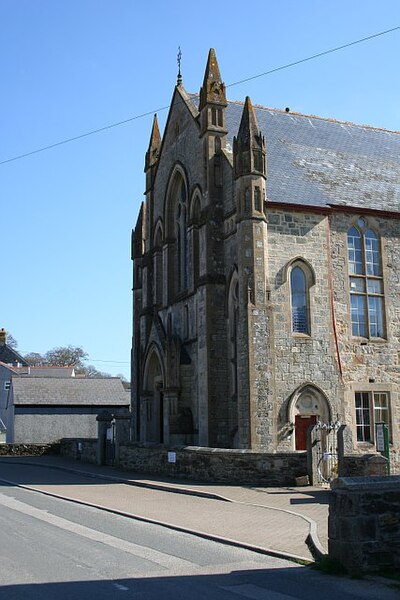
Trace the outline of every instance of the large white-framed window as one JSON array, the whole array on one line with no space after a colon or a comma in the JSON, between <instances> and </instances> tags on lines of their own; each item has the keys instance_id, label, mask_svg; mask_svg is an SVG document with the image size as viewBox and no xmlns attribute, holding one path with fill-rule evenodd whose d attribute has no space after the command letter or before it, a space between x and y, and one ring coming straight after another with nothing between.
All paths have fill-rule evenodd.
<instances>
[{"instance_id":1,"label":"large white-framed window","mask_svg":"<svg viewBox=\"0 0 400 600\"><path fill-rule=\"evenodd\" d=\"M352 335L357 337L372 338L385 338L384 302L384 290L382 268L382 260L379 237L373 229L369 227L366 219L360 218L355 225L350 228L347 234L350 295Z\"/></svg>"},{"instance_id":2,"label":"large white-framed window","mask_svg":"<svg viewBox=\"0 0 400 600\"><path fill-rule=\"evenodd\" d=\"M355 408L356 418L357 442L362 443L362 442L373 443L375 439L375 424L383 422L389 427L389 439L390 437L390 397L389 392L376 391L357 391L355 394Z\"/></svg>"}]
</instances>

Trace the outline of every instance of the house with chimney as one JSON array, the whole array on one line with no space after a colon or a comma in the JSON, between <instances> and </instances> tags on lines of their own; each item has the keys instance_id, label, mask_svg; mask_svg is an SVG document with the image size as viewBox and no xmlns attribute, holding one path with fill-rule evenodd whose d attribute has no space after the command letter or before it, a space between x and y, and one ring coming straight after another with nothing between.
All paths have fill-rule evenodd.
<instances>
[{"instance_id":1,"label":"house with chimney","mask_svg":"<svg viewBox=\"0 0 400 600\"><path fill-rule=\"evenodd\" d=\"M77 377L73 366L62 367L44 366L31 366L13 349L6 342L6 333L3 328L0 332L0 414L0 441L18 444L39 444L56 442L63 438L93 438L97 436L97 415L105 409L113 414L124 414L129 412L130 404L130 394L125 389L120 378L93 378Z\"/></svg>"}]
</instances>

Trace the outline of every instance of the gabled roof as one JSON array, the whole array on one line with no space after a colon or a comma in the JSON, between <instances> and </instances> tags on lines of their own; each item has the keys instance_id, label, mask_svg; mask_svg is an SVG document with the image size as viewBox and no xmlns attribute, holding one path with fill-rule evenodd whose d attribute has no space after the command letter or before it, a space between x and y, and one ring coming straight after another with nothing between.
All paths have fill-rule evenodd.
<instances>
[{"instance_id":1,"label":"gabled roof","mask_svg":"<svg viewBox=\"0 0 400 600\"><path fill-rule=\"evenodd\" d=\"M88 378L84 379L74 378L51 378L20 377L12 379L13 399L14 405L43 405L74 406L79 405L90 406L129 406L129 394L125 391L120 378Z\"/></svg>"},{"instance_id":2,"label":"gabled roof","mask_svg":"<svg viewBox=\"0 0 400 600\"><path fill-rule=\"evenodd\" d=\"M400 133L310 116L261 107L254 107L258 123L266 141L267 163L267 201L317 206L337 205L387 211L400 212ZM226 111L228 141L232 145L234 136L238 132L244 104L229 102Z\"/></svg>"},{"instance_id":3,"label":"gabled roof","mask_svg":"<svg viewBox=\"0 0 400 600\"><path fill-rule=\"evenodd\" d=\"M0 367L6 368L10 373L11 374L19 375L18 374L18 368L4 362L0 361Z\"/></svg>"},{"instance_id":4,"label":"gabled roof","mask_svg":"<svg viewBox=\"0 0 400 600\"><path fill-rule=\"evenodd\" d=\"M282 203L323 207L337 206L393 212L400 212L400 132L387 130L314 116L295 113L255 105L254 109L258 124L266 143L267 169L267 201ZM233 138L238 135L244 103L228 101L226 116L228 152L232 152ZM197 94L187 94L186 104L195 112L199 99Z\"/></svg>"},{"instance_id":5,"label":"gabled roof","mask_svg":"<svg viewBox=\"0 0 400 600\"><path fill-rule=\"evenodd\" d=\"M0 344L0 361L8 365L15 365L19 362L21 365L28 366L28 362L15 350L6 344Z\"/></svg>"}]
</instances>

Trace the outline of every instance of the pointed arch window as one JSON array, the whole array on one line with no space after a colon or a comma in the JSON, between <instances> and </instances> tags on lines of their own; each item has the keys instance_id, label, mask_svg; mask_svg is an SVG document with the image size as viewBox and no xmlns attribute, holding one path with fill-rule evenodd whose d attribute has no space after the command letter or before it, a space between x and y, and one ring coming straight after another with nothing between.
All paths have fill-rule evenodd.
<instances>
[{"instance_id":1,"label":"pointed arch window","mask_svg":"<svg viewBox=\"0 0 400 600\"><path fill-rule=\"evenodd\" d=\"M307 277L302 267L297 264L291 270L290 276L291 298L292 324L292 329L293 333L310 334L309 302L308 294L309 296Z\"/></svg>"},{"instance_id":2,"label":"pointed arch window","mask_svg":"<svg viewBox=\"0 0 400 600\"><path fill-rule=\"evenodd\" d=\"M382 271L382 261L379 238L375 231L369 228L365 219L359 219L356 226L350 228L347 235L349 274L352 334L354 336L368 338L385 338L384 315L384 293Z\"/></svg>"},{"instance_id":3,"label":"pointed arch window","mask_svg":"<svg viewBox=\"0 0 400 600\"><path fill-rule=\"evenodd\" d=\"M162 227L161 223L158 223L155 234L154 239L153 262L153 300L154 304L162 304L163 300L163 270L162 241L163 240Z\"/></svg>"},{"instance_id":4,"label":"pointed arch window","mask_svg":"<svg viewBox=\"0 0 400 600\"><path fill-rule=\"evenodd\" d=\"M187 201L186 188L182 179L181 181L178 190L176 206L175 221L176 245L177 269L178 292L184 291L187 287L187 255L188 251L187 232Z\"/></svg>"},{"instance_id":5,"label":"pointed arch window","mask_svg":"<svg viewBox=\"0 0 400 600\"><path fill-rule=\"evenodd\" d=\"M196 286L198 282L200 269L200 247L199 230L201 211L201 204L199 195L196 194L193 198L191 206L191 217L190 221L192 226L191 231L191 243L192 247L191 256L191 276L190 287Z\"/></svg>"}]
</instances>

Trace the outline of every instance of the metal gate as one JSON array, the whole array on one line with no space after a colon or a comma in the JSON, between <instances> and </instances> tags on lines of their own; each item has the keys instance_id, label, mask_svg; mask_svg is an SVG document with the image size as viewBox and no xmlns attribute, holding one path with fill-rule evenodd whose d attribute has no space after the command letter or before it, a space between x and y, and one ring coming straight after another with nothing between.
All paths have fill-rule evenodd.
<instances>
[{"instance_id":1,"label":"metal gate","mask_svg":"<svg viewBox=\"0 0 400 600\"><path fill-rule=\"evenodd\" d=\"M328 423L323 423L319 421L311 430L310 441L310 448L312 459L312 481L313 485L320 485L329 483L338 476L337 432L341 424L339 421Z\"/></svg>"}]
</instances>

